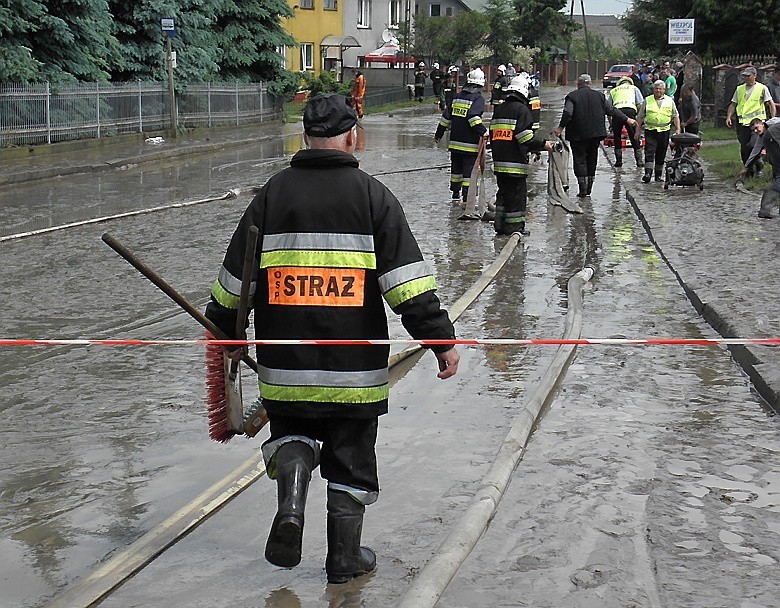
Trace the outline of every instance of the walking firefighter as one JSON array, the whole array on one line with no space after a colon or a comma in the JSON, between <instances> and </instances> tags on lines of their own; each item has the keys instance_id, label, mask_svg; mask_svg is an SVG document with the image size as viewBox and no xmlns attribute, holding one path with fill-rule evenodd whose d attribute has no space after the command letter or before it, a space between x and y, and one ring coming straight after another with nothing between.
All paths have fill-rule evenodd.
<instances>
[{"instance_id":1,"label":"walking firefighter","mask_svg":"<svg viewBox=\"0 0 780 608\"><path fill-rule=\"evenodd\" d=\"M450 139L448 147L451 157L451 166L450 187L453 203L467 198L471 173L478 154L480 139L486 136L486 128L482 120L485 104L482 92L485 85L485 73L478 67L468 73L466 85L454 96L452 104L444 109L434 137L436 144L440 141L446 130L450 129Z\"/></svg>"},{"instance_id":2,"label":"walking firefighter","mask_svg":"<svg viewBox=\"0 0 780 608\"><path fill-rule=\"evenodd\" d=\"M528 97L530 85L527 75L522 74L513 77L503 90L503 102L495 108L490 125L490 137L493 160L493 170L498 184L494 225L497 234L508 234L525 231L527 200L527 185L526 180L529 170L529 152L552 151L552 143L536 136L533 127L534 121Z\"/></svg>"}]
</instances>

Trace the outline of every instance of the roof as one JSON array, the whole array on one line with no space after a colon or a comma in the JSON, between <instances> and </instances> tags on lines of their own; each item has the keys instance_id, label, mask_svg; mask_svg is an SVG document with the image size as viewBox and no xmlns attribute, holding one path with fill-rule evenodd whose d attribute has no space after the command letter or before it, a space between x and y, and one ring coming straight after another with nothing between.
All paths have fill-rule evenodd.
<instances>
[{"instance_id":1,"label":"roof","mask_svg":"<svg viewBox=\"0 0 780 608\"><path fill-rule=\"evenodd\" d=\"M612 15L585 15L585 22L589 34L596 34L604 38L605 41L612 46L619 47L624 45L629 36L629 32L624 29L622 19ZM582 15L573 14L573 21L581 25L584 21ZM584 37L584 31L581 29L573 34L578 37Z\"/></svg>"}]
</instances>

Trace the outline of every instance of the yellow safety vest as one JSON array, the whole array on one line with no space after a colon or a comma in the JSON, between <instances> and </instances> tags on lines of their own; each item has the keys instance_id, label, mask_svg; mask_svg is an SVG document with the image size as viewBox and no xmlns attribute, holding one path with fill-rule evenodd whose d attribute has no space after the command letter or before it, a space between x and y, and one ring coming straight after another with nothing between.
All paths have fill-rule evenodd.
<instances>
[{"instance_id":1,"label":"yellow safety vest","mask_svg":"<svg viewBox=\"0 0 780 608\"><path fill-rule=\"evenodd\" d=\"M755 118L760 118L765 121L767 117L765 104L763 100L765 95L763 91L767 88L763 84L756 82L751 92L750 97L746 97L746 84L739 85L736 90L737 96L736 113L738 117L740 125L747 126Z\"/></svg>"},{"instance_id":2,"label":"yellow safety vest","mask_svg":"<svg viewBox=\"0 0 780 608\"><path fill-rule=\"evenodd\" d=\"M619 108L631 108L636 109L636 100L635 87L626 83L626 84L619 85L612 89L610 93L614 107Z\"/></svg>"},{"instance_id":3,"label":"yellow safety vest","mask_svg":"<svg viewBox=\"0 0 780 608\"><path fill-rule=\"evenodd\" d=\"M674 102L672 98L665 95L661 99L657 99L652 95L645 99L646 106L645 111L645 129L652 130L661 132L670 130L674 114Z\"/></svg>"}]
</instances>

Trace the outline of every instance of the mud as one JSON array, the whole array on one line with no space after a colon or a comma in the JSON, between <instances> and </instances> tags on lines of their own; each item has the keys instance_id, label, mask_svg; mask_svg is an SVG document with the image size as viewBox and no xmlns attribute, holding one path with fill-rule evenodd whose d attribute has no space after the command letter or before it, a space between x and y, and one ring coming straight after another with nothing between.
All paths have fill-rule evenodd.
<instances>
[{"instance_id":1,"label":"mud","mask_svg":"<svg viewBox=\"0 0 780 608\"><path fill-rule=\"evenodd\" d=\"M771 606L780 593L776 577L780 528L779 430L726 350L671 347L581 347L554 403L545 412L493 522L441 600L440 606ZM258 448L264 436L217 446L206 440L202 352L187 348L103 348L17 349L0 350L0 374L4 386L0 492L1 606L35 607L85 575L218 480ZM548 348L463 348L461 373L447 382L438 381L430 353L393 390L390 413L381 419L378 447L382 496L367 512L363 540L378 552L378 572L344 586L325 584L324 482L315 474L310 494L302 565L292 570L275 569L263 560L263 545L276 504L274 483L264 478L104 601L103 606L393 606L465 509L519 409L554 353ZM203 306L229 237L249 197L234 199L3 243L0 276L6 288L0 334L15 337L200 337L199 328L99 240L108 229L192 301ZM528 235L507 268L457 324L460 336L558 338L563 331L566 280L587 263L597 270L586 296L583 335L593 337L717 337L692 307L625 199L624 189L640 176L613 172L602 155L594 193L579 217L546 205L546 166L535 165ZM435 265L445 306L465 291L504 245L487 223L456 221L459 210L449 204L447 169L447 154L432 141L436 115L368 116L359 158L369 174L414 169L379 177L399 196L426 257ZM0 193L0 202L10 210L0 229L10 232L169 201L199 198L239 185L262 183L275 169L271 161L298 148L299 136L281 142L101 174L35 182ZM557 88L545 95L544 128L551 128L562 98ZM405 335L399 323L391 318L393 336Z\"/></svg>"}]
</instances>

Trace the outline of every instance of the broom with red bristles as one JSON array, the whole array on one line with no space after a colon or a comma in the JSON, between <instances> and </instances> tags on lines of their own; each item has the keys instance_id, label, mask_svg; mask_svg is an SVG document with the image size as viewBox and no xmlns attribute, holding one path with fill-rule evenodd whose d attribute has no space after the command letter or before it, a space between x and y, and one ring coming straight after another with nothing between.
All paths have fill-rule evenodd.
<instances>
[{"instance_id":1,"label":"broom with red bristles","mask_svg":"<svg viewBox=\"0 0 780 608\"><path fill-rule=\"evenodd\" d=\"M221 346L206 345L206 376L209 428L210 439L225 443L235 435L244 433L244 414L240 372L238 361L230 359ZM258 236L257 226L250 226L247 235L235 331L235 339L246 340L246 321L248 314L249 292L256 264L255 255ZM207 339L214 339L207 330Z\"/></svg>"},{"instance_id":2,"label":"broom with red bristles","mask_svg":"<svg viewBox=\"0 0 780 608\"><path fill-rule=\"evenodd\" d=\"M214 440L223 442L227 441L236 434L243 433L253 438L269 420L259 400L244 417L242 429L235 419L229 428L226 423L227 415L224 406L224 391L220 394L218 376L222 377L222 387L225 387L224 377L230 373L224 369L224 357L219 359L222 372L215 378L216 384L214 388L208 387L208 370L207 374L207 400L209 404L210 436ZM177 304L207 330L208 339L231 340L226 334L171 286L131 252L108 233L103 233L102 240ZM256 374L258 370L257 363L245 352L242 359ZM222 403L224 407L213 406L213 419L215 423L215 430L211 431L212 403ZM217 349L221 354L221 347L211 347Z\"/></svg>"}]
</instances>

